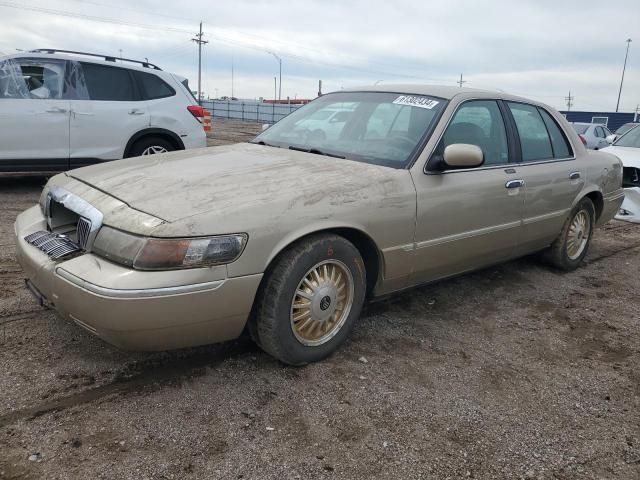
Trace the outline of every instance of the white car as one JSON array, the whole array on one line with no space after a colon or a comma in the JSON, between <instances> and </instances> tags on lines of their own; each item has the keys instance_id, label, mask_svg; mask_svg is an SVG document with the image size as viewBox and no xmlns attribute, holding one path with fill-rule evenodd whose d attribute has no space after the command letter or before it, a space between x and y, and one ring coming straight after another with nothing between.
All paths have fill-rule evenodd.
<instances>
[{"instance_id":1,"label":"white car","mask_svg":"<svg viewBox=\"0 0 640 480\"><path fill-rule=\"evenodd\" d=\"M601 124L575 122L571 124L586 148L598 150L607 147L611 143L606 139L613 134L606 126Z\"/></svg>"},{"instance_id":2,"label":"white car","mask_svg":"<svg viewBox=\"0 0 640 480\"><path fill-rule=\"evenodd\" d=\"M124 158L206 146L206 130L209 126L208 114L196 101L189 89L186 79L164 71L151 63L76 52L53 50L35 50L0 58L0 172L43 172L60 171L100 162Z\"/></svg>"},{"instance_id":3,"label":"white car","mask_svg":"<svg viewBox=\"0 0 640 480\"><path fill-rule=\"evenodd\" d=\"M617 156L623 162L623 185L625 194L625 198L616 219L623 220L635 223L640 223L640 127L629 130L619 138L610 146L602 150Z\"/></svg>"}]
</instances>

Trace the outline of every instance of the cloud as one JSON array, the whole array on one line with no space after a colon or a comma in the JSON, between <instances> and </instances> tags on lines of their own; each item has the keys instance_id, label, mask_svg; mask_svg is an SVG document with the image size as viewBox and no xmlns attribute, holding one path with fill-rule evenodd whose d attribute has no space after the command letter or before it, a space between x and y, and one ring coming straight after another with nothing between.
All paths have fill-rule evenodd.
<instances>
[{"instance_id":1,"label":"cloud","mask_svg":"<svg viewBox=\"0 0 640 480\"><path fill-rule=\"evenodd\" d=\"M627 38L637 32L640 4L632 0L618 0L615 6L599 1L571 1L527 0L516 2L455 0L444 2L357 0L236 0L227 3L192 0L187 7L180 2L81 0L52 0L43 7L31 0L20 3L0 1L0 51L8 53L18 48L54 47L117 54L121 48L125 57L148 58L167 70L189 77L192 86L197 84L196 45L190 41L202 18L208 44L203 47L203 83L206 94L231 94L231 63L234 67L234 94L249 98L273 96L273 75L277 73L278 63L267 51L276 52L283 60L283 96L315 97L318 78L323 80L326 91L360 84L417 82L454 84L461 72L467 82L464 86L504 90L532 97L561 108L570 89L575 98L575 108L614 110ZM632 45L621 104L624 110L633 110L640 101L640 39ZM38 11L10 8L2 4L70 12L75 18ZM86 17L107 19L110 23L92 21Z\"/></svg>"}]
</instances>

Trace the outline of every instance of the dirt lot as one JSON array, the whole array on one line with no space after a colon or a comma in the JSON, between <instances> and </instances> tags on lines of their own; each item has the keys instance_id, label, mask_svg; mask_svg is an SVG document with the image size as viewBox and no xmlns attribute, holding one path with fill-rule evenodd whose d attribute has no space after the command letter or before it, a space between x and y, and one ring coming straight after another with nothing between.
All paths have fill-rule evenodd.
<instances>
[{"instance_id":1,"label":"dirt lot","mask_svg":"<svg viewBox=\"0 0 640 480\"><path fill-rule=\"evenodd\" d=\"M584 267L568 275L550 270L530 257L432 286L420 288L368 306L349 343L331 359L303 368L286 368L243 339L226 344L168 353L140 354L118 351L37 305L23 287L21 270L14 257L12 224L16 214L36 201L43 181L42 177L0 179L0 458L0 478L95 479L252 479L367 478L432 479L457 478L640 479L640 226L613 222L597 232ZM231 125L216 122L215 142L225 142Z\"/></svg>"}]
</instances>

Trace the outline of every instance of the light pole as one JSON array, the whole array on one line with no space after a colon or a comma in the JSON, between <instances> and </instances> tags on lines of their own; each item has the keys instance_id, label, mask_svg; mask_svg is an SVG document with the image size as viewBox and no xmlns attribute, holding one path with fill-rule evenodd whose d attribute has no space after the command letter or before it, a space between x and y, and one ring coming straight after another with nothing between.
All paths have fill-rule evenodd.
<instances>
[{"instance_id":1,"label":"light pole","mask_svg":"<svg viewBox=\"0 0 640 480\"><path fill-rule=\"evenodd\" d=\"M618 112L622 89L626 67L628 56L631 41L633 40L629 37L626 41L627 44L625 58L622 73L619 91L617 103L616 108L616 112Z\"/></svg>"},{"instance_id":2,"label":"light pole","mask_svg":"<svg viewBox=\"0 0 640 480\"><path fill-rule=\"evenodd\" d=\"M270 51L269 53L278 61L279 65L279 84L278 97L278 101L282 100L281 99L282 79L282 59L275 53Z\"/></svg>"}]
</instances>

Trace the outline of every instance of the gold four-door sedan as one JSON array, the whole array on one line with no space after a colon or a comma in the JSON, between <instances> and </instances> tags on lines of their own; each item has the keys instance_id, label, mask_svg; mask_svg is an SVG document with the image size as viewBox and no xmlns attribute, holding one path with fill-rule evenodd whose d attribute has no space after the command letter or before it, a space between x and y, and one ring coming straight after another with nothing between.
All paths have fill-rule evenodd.
<instances>
[{"instance_id":1,"label":"gold four-door sedan","mask_svg":"<svg viewBox=\"0 0 640 480\"><path fill-rule=\"evenodd\" d=\"M357 320L364 300L459 274L541 250L553 266L566 270L577 268L585 255L596 225L612 219L623 201L621 162L614 155L587 150L563 117L546 105L501 93L445 87L397 85L328 93L296 111L248 143L129 159L82 168L52 177L44 189L39 204L19 215L15 224L18 258L28 278L27 285L44 303L106 341L126 349L159 350L218 342L238 337L245 328L263 349L287 364L299 365L323 359L343 343Z\"/></svg>"}]
</instances>

